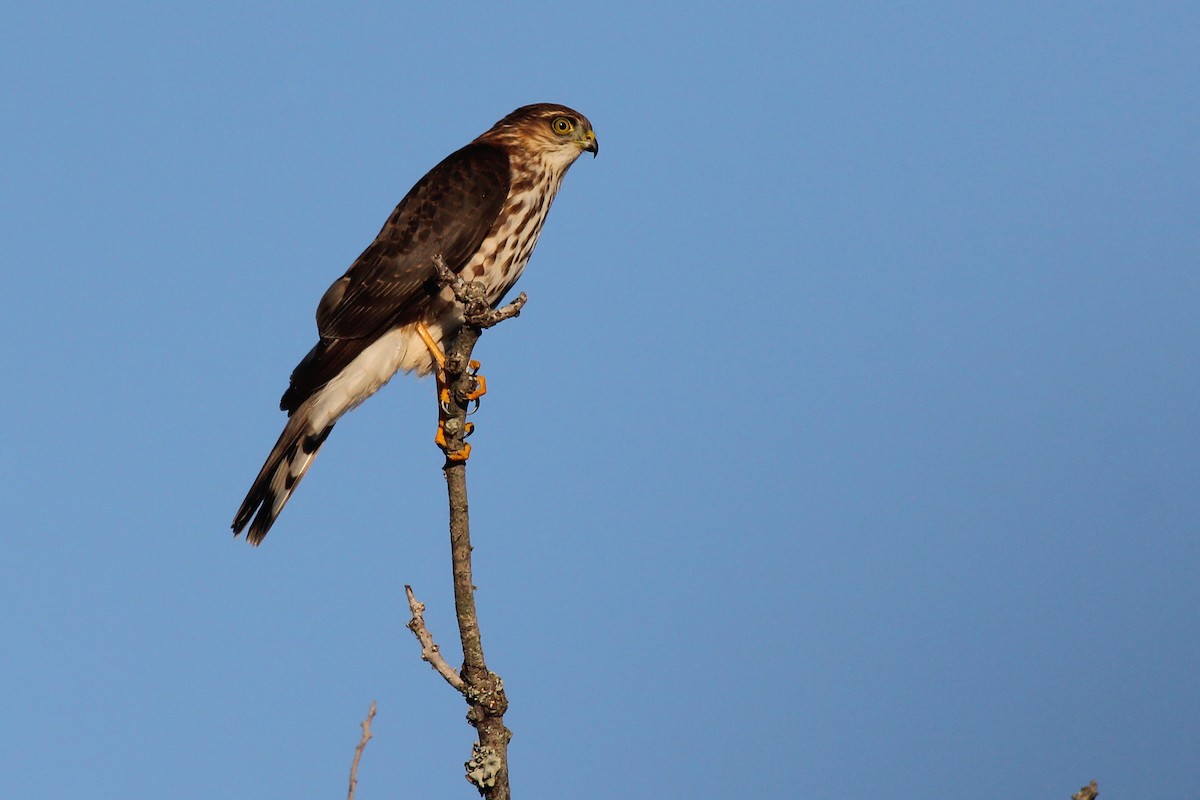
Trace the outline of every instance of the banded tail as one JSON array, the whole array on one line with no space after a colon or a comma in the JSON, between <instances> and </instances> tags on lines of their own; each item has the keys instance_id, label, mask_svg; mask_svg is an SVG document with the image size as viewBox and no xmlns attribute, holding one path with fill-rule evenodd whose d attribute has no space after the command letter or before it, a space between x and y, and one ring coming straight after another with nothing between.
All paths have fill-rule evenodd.
<instances>
[{"instance_id":1,"label":"banded tail","mask_svg":"<svg viewBox=\"0 0 1200 800\"><path fill-rule=\"evenodd\" d=\"M310 409L304 404L291 416L239 509L232 524L235 537L249 524L246 540L254 546L260 544L315 458L317 453L334 426L334 421L319 429L313 427L310 418Z\"/></svg>"}]
</instances>

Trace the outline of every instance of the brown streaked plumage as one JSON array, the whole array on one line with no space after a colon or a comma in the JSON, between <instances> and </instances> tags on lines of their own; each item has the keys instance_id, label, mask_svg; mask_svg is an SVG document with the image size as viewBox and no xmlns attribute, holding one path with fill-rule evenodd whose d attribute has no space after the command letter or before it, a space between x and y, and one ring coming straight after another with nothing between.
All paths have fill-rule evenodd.
<instances>
[{"instance_id":1,"label":"brown streaked plumage","mask_svg":"<svg viewBox=\"0 0 1200 800\"><path fill-rule=\"evenodd\" d=\"M444 347L462 323L461 312L449 289L439 286L433 261L439 254L452 270L485 284L492 306L498 305L523 272L564 174L583 151L597 153L598 145L590 122L578 112L561 105L539 104L519 108L432 169L402 199L372 243L321 298L316 313L319 341L296 367L280 405L290 418L231 524L236 536L249 525L246 539L257 546L269 530L339 418L375 392L400 370L426 375L435 369L432 357L415 329L422 323Z\"/></svg>"}]
</instances>

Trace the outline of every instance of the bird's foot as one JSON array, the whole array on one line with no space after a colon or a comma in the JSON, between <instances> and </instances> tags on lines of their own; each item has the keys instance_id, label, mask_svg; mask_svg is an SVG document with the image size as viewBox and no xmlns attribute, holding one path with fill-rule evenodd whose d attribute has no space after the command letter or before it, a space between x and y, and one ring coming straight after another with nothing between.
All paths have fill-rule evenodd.
<instances>
[{"instance_id":1,"label":"bird's foot","mask_svg":"<svg viewBox=\"0 0 1200 800\"><path fill-rule=\"evenodd\" d=\"M464 462L468 460L472 448L469 443L463 442L460 449L451 449L446 436L446 418L440 418L434 441L444 453L449 461ZM474 423L466 422L462 436L464 439L474 431Z\"/></svg>"},{"instance_id":2,"label":"bird's foot","mask_svg":"<svg viewBox=\"0 0 1200 800\"><path fill-rule=\"evenodd\" d=\"M476 401L476 408L478 408L478 401L487 391L485 377L478 372L481 366L480 361L474 360L468 361L468 373L475 385L473 389L464 396L467 401Z\"/></svg>"},{"instance_id":3,"label":"bird's foot","mask_svg":"<svg viewBox=\"0 0 1200 800\"><path fill-rule=\"evenodd\" d=\"M471 389L461 396L463 400L469 402L474 401L474 408L469 409L468 413L473 413L478 410L480 398L487 393L487 382L485 377L479 373L480 362L473 360L468 362L468 376L473 384ZM447 381L444 370L438 370L436 374L439 407L444 415L450 415L453 404L453 398L451 389Z\"/></svg>"},{"instance_id":4,"label":"bird's foot","mask_svg":"<svg viewBox=\"0 0 1200 800\"><path fill-rule=\"evenodd\" d=\"M435 442L444 453L449 461L464 462L470 457L471 445L462 441L474 431L474 424L464 421L456 412L456 407L474 402L474 408L468 408L467 413L472 413L478 409L480 399L487 391L485 377L479 374L480 362L472 360L467 363L466 375L470 380L471 388L457 398L447 379L446 370L446 357L423 323L418 323L417 330L427 347L435 363L439 412L439 419ZM462 444L456 448L449 443L452 439ZM462 428L461 435L455 435L460 424Z\"/></svg>"},{"instance_id":5,"label":"bird's foot","mask_svg":"<svg viewBox=\"0 0 1200 800\"><path fill-rule=\"evenodd\" d=\"M464 421L456 412L452 390L447 382L445 372L439 369L436 373L438 395L439 418L434 440L450 462L467 462L471 451L471 445L463 441L474 432L474 423ZM486 390L484 378L475 374L479 364L473 361L469 364L471 377L475 379L475 388L463 397L468 402L474 399L477 409L479 398ZM462 447L454 448L450 443L451 438L456 438ZM460 435L456 436L459 426L462 426Z\"/></svg>"}]
</instances>

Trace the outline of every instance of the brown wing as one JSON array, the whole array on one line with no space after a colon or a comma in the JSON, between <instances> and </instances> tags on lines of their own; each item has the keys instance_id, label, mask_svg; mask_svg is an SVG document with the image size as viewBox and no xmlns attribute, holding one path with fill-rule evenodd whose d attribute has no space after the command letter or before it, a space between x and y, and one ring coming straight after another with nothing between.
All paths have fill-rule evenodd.
<instances>
[{"instance_id":1,"label":"brown wing","mask_svg":"<svg viewBox=\"0 0 1200 800\"><path fill-rule=\"evenodd\" d=\"M420 180L401 201L370 246L326 292L317 309L317 321L320 340L295 369L280 406L290 414L315 391L334 377L378 337L400 324L416 319L439 288L432 259L440 254L452 271L460 272L480 247L501 211L510 189L508 154L498 146L476 141L450 155Z\"/></svg>"}]
</instances>

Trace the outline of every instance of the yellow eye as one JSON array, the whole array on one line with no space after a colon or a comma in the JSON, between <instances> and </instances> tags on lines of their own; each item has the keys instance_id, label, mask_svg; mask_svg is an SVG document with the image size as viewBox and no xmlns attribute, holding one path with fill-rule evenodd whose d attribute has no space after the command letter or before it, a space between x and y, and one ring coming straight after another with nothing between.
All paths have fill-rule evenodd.
<instances>
[{"instance_id":1,"label":"yellow eye","mask_svg":"<svg viewBox=\"0 0 1200 800\"><path fill-rule=\"evenodd\" d=\"M557 117L552 121L551 126L554 132L561 135L571 133L574 128L574 123L569 119L565 117Z\"/></svg>"}]
</instances>

